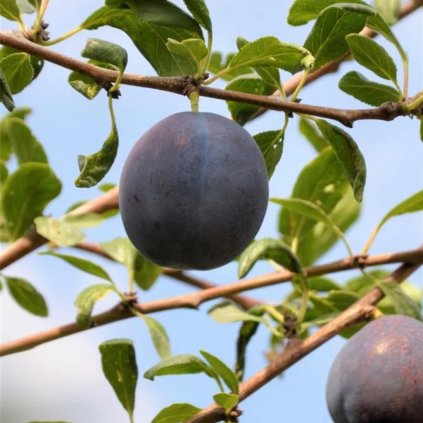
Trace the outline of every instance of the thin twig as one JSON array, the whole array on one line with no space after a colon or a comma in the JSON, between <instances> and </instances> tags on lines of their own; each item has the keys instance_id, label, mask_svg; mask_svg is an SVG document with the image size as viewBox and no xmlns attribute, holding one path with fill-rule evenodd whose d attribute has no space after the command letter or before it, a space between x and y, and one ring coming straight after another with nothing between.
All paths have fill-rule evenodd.
<instances>
[{"instance_id":1,"label":"thin twig","mask_svg":"<svg viewBox=\"0 0 423 423\"><path fill-rule=\"evenodd\" d=\"M241 401L248 397L301 359L332 338L344 329L358 322L371 319L374 311L374 306L382 299L384 295L380 288L375 287L333 320L308 337L303 341L296 341L288 345L286 349L277 357L271 361L271 363L240 385L239 397ZM213 404L196 415L188 423L214 423L225 419L225 409L215 404ZM385 281L400 283L418 269L421 263L404 263L388 276Z\"/></svg>"},{"instance_id":2,"label":"thin twig","mask_svg":"<svg viewBox=\"0 0 423 423\"><path fill-rule=\"evenodd\" d=\"M284 270L219 286L188 294L132 305L139 313L147 314L167 310L182 308L196 309L203 303L216 298L227 297L245 291L273 285L291 280L295 276L292 272ZM54 328L0 345L0 356L27 350L44 343L106 324L128 318L133 316L124 304L119 304L111 309L93 317L93 326L89 328L80 325L76 323L72 323ZM370 256L364 256L349 257L345 259L322 265L309 267L304 270L305 275L311 277L354 269L401 262L419 264L423 262L423 247L414 250L395 253L389 253Z\"/></svg>"},{"instance_id":3,"label":"thin twig","mask_svg":"<svg viewBox=\"0 0 423 423\"><path fill-rule=\"evenodd\" d=\"M368 119L385 120L392 120L399 116L404 116L411 113L406 106L406 102L391 103L374 108L353 110L349 109L340 109L304 104L274 96L257 95L221 89L200 85L198 89L199 94L207 97L229 101L236 101L261 106L267 109L306 114L336 120L350 128L355 121ZM71 58L27 40L21 35L10 32L0 32L0 43L28 53L61 66L90 76L102 86L107 82L115 82L120 75L118 72L102 68ZM130 74L124 74L121 80L122 84L132 85L173 92L183 95L187 92L185 78L152 77Z\"/></svg>"},{"instance_id":4,"label":"thin twig","mask_svg":"<svg viewBox=\"0 0 423 423\"><path fill-rule=\"evenodd\" d=\"M183 271L176 269L164 268L162 274L169 277L200 289L208 289L216 287L217 285L190 275ZM88 241L83 241L74 246L76 248L99 255L114 261L112 257L99 245ZM237 303L246 310L263 302L246 296L234 295L229 297L232 300Z\"/></svg>"}]
</instances>

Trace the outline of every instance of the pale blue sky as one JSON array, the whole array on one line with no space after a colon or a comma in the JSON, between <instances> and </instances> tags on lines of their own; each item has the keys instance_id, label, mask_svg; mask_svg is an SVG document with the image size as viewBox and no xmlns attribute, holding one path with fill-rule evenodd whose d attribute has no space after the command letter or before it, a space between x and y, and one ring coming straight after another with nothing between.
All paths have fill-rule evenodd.
<instances>
[{"instance_id":1,"label":"pale blue sky","mask_svg":"<svg viewBox=\"0 0 423 423\"><path fill-rule=\"evenodd\" d=\"M190 402L201 407L210 403L216 387L204 376L161 377L152 382L141 378L143 372L158 361L145 328L140 320L131 319L47 344L30 351L3 358L1 362L1 421L5 423L25 423L31 420L63 419L73 423L120 423L126 421L125 413L102 375L97 345L108 338L125 337L133 339L136 347L140 376L137 392L136 423L148 423L161 408L174 402ZM28 121L34 133L45 147L52 166L64 183L62 195L49 206L47 212L57 217L74 201L96 197L97 189L83 190L74 187L73 182L78 172L76 156L96 151L108 134L109 122L105 93L90 102L67 85L68 71L47 63L39 78L14 100L18 106L30 106L35 110ZM350 132L366 158L368 173L362 216L347 235L355 252L360 251L373 228L388 209L421 188L423 179L422 168L423 151L418 136L418 122L404 117L391 122L357 122ZM242 423L272 422L323 423L330 422L324 395L326 379L331 363L344 341L339 337L329 342L242 403ZM52 258L33 254L8 267L6 275L26 277L47 297L51 315L46 319L36 318L17 307L4 291L1 295L2 340L7 340L71 321L75 315L73 302L78 292L90 284L98 282ZM235 38L240 35L250 40L273 34L282 40L302 44L310 27L291 27L285 22L290 2L272 0L257 2L208 0L214 27L214 49L227 53L236 49ZM132 87L122 87L122 98L114 103L121 142L118 157L106 181L117 182L124 161L133 143L152 125L169 114L189 109L188 99L174 94ZM155 315L168 330L174 353L197 353L202 348L233 364L238 325L219 325L205 315L210 303L202 306L198 312L183 310L165 312ZM298 120L294 119L290 124L285 141L284 155L270 184L271 197L288 197L299 171L315 154L297 130ZM386 225L373 246L371 253L410 249L421 244L423 223L421 213L397 218ZM103 28L96 32L83 32L54 48L62 53L78 57L88 37L102 38L123 45L129 52L128 72L150 75L153 71L124 34L114 29ZM423 73L421 31L421 10L397 25L394 30L410 57L410 94L420 91ZM362 104L336 89L340 75L359 66L343 65L337 74L327 76L303 90L301 97L304 103L347 108L363 108ZM54 0L46 15L53 39L74 27L100 5L102 1L78 2ZM263 353L267 347L268 333L262 328L250 345L246 376L250 376L267 364ZM163 277L151 292L140 294L140 301L171 296L191 291L188 286ZM114 218L101 230L88 230L88 240L105 241L124 234L119 218ZM219 284L236 280L236 267L233 263L217 270L192 273ZM282 114L270 112L245 127L253 134L281 126ZM277 236L276 220L278 208L271 204L258 237ZM273 302L283 298L289 286L276 286L248 294ZM117 265L92 257L104 266L124 290L126 285L126 271ZM228 115L224 101L201 99L200 110ZM322 262L343 258L347 254L340 244L323 258ZM272 271L267 264L259 264L252 270L252 275ZM423 288L421 270L410 279ZM355 275L351 273L335 275L334 280L343 281ZM96 309L104 309L115 303L116 299L108 299ZM2 28L11 28L10 23L2 20ZM391 53L396 54L389 45L381 41Z\"/></svg>"}]
</instances>

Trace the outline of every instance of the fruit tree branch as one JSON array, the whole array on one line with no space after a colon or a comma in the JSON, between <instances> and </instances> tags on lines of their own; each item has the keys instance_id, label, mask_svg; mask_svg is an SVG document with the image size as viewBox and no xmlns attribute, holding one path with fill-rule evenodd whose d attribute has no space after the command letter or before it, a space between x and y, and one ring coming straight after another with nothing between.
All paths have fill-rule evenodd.
<instances>
[{"instance_id":1,"label":"fruit tree branch","mask_svg":"<svg viewBox=\"0 0 423 423\"><path fill-rule=\"evenodd\" d=\"M200 289L209 289L217 286L214 284L192 276L181 270L168 268L163 268L162 274L169 277ZM114 260L100 245L87 241L83 241L73 247L99 255L114 261ZM262 303L261 301L245 296L234 295L229 298L246 310L254 306Z\"/></svg>"},{"instance_id":2,"label":"fruit tree branch","mask_svg":"<svg viewBox=\"0 0 423 423\"><path fill-rule=\"evenodd\" d=\"M227 297L249 290L273 285L291 280L296 274L286 270L275 272L218 286L200 291L179 296L142 303L136 303L132 306L141 313L148 314L160 311L182 308L189 308L196 309L203 303L216 298ZM120 303L111 309L92 317L93 325L89 328L73 323L68 324L54 328L15 340L0 344L0 356L7 355L27 350L47 342L110 323L134 316L124 304ZM370 267L385 264L400 263L410 263L417 266L423 263L423 247L414 250L395 253L388 253L370 256L362 256L350 257L337 261L304 269L305 275L309 277L317 276L359 268Z\"/></svg>"},{"instance_id":3,"label":"fruit tree branch","mask_svg":"<svg viewBox=\"0 0 423 423\"><path fill-rule=\"evenodd\" d=\"M332 338L344 329L356 323L373 318L374 310L374 306L385 296L379 287L375 287L352 305L345 310L333 320L308 337L303 341L295 340L290 342L282 353L271 361L272 362L240 385L239 397L241 401L245 399L297 362L323 344ZM213 423L225 419L225 412L223 408L215 404L213 404L200 412L191 419L188 423ZM417 270L422 263L404 263L388 276L385 281L401 283L416 270Z\"/></svg>"},{"instance_id":4,"label":"fruit tree branch","mask_svg":"<svg viewBox=\"0 0 423 423\"><path fill-rule=\"evenodd\" d=\"M400 102L385 104L375 108L361 109L340 109L303 104L273 96L256 95L221 89L201 85L197 87L200 95L212 98L253 104L268 109L312 115L335 120L349 127L357 120L373 119L380 120L392 120L399 116L409 115L410 111L406 107L407 102ZM41 46L24 38L22 34L9 31L0 31L0 43L17 49L64 67L90 76L102 86L106 84L115 82L118 76L118 72L102 68L77 60ZM168 91L184 95L187 91L187 83L184 77L160 77L125 74L122 79L123 84L131 85ZM412 2L416 9L418 5Z\"/></svg>"},{"instance_id":5,"label":"fruit tree branch","mask_svg":"<svg viewBox=\"0 0 423 423\"><path fill-rule=\"evenodd\" d=\"M0 270L3 269L32 251L48 242L48 240L37 233L34 228L31 228L28 233L11 244L4 250L0 254ZM90 213L102 213L119 207L118 202L118 188L116 187L94 199L87 202L68 213L70 215L76 215Z\"/></svg>"}]
</instances>

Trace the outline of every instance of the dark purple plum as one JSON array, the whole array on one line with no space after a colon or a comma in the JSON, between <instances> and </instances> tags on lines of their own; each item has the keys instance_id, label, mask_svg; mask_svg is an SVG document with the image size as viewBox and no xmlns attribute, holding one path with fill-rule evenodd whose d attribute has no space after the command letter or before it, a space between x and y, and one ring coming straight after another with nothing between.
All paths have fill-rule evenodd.
<instances>
[{"instance_id":1,"label":"dark purple plum","mask_svg":"<svg viewBox=\"0 0 423 423\"><path fill-rule=\"evenodd\" d=\"M123 169L120 184L120 206L123 223L129 238L141 253L157 264L171 268L204 270L219 267L236 258L248 245L258 232L266 211L268 200L268 180L264 160L260 151L249 133L236 123L219 115L208 113L183 112L169 116L158 123L144 134L135 145L129 155Z\"/></svg>"},{"instance_id":2,"label":"dark purple plum","mask_svg":"<svg viewBox=\"0 0 423 423\"><path fill-rule=\"evenodd\" d=\"M404 316L385 316L368 324L348 341L342 349L335 360L330 371L326 392L329 411L335 423L423 423L423 323L415 319Z\"/></svg>"}]
</instances>

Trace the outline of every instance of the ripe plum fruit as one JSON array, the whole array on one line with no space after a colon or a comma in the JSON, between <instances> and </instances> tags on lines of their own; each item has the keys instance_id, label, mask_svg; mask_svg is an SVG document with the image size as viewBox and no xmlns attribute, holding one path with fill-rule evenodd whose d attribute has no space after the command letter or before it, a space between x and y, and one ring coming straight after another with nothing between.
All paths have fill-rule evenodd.
<instances>
[{"instance_id":1,"label":"ripe plum fruit","mask_svg":"<svg viewBox=\"0 0 423 423\"><path fill-rule=\"evenodd\" d=\"M157 264L171 268L204 270L219 267L236 258L250 243L260 228L268 204L268 179L263 157L256 144L246 130L233 121L212 113L181 112L167 117L148 130L137 142L128 156L122 172L120 184L120 206L123 223L129 238L141 253Z\"/></svg>"},{"instance_id":2,"label":"ripe plum fruit","mask_svg":"<svg viewBox=\"0 0 423 423\"><path fill-rule=\"evenodd\" d=\"M415 319L404 316L385 316L370 323L352 337L342 349L335 360L330 371L326 392L329 411L335 423L423 423L423 323Z\"/></svg>"}]
</instances>

